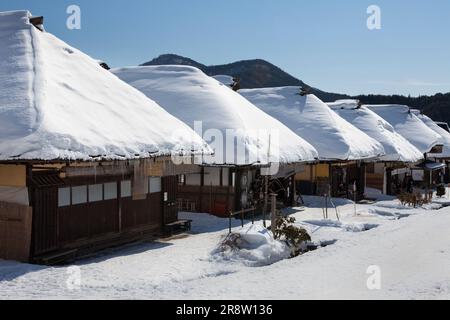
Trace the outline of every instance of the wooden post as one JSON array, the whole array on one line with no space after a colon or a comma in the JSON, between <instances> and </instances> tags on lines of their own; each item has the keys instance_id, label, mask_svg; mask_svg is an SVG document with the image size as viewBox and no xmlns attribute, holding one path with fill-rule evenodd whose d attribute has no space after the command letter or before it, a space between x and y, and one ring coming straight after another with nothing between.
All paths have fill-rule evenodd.
<instances>
[{"instance_id":1,"label":"wooden post","mask_svg":"<svg viewBox=\"0 0 450 320\"><path fill-rule=\"evenodd\" d=\"M295 174L292 179L293 187L292 193L293 191L292 199L293 197L292 202L292 206L297 206L297 192L296 185Z\"/></svg>"},{"instance_id":2,"label":"wooden post","mask_svg":"<svg viewBox=\"0 0 450 320\"><path fill-rule=\"evenodd\" d=\"M230 210L229 215L229 234L233 233L232 232L231 230L232 228L232 223L231 221L232 217L232 213Z\"/></svg>"},{"instance_id":3,"label":"wooden post","mask_svg":"<svg viewBox=\"0 0 450 320\"><path fill-rule=\"evenodd\" d=\"M273 233L276 226L276 221L277 217L276 212L276 198L277 194L273 193L271 195L271 223L272 231Z\"/></svg>"},{"instance_id":4,"label":"wooden post","mask_svg":"<svg viewBox=\"0 0 450 320\"><path fill-rule=\"evenodd\" d=\"M255 210L256 209L252 210L252 226L254 224L255 216Z\"/></svg>"},{"instance_id":5,"label":"wooden post","mask_svg":"<svg viewBox=\"0 0 450 320\"><path fill-rule=\"evenodd\" d=\"M264 185L265 183L264 189L265 187L264 196L264 200L263 217L263 225L265 228L267 227L266 222L266 215L268 207L268 176L265 176L264 179Z\"/></svg>"}]
</instances>

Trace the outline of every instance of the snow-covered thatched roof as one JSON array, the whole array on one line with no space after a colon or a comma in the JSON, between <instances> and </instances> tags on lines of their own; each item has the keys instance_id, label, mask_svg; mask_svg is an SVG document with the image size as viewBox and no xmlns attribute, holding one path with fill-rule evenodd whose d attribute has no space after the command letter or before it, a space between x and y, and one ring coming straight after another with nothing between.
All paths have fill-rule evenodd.
<instances>
[{"instance_id":1,"label":"snow-covered thatched roof","mask_svg":"<svg viewBox=\"0 0 450 320\"><path fill-rule=\"evenodd\" d=\"M140 90L152 99L156 101L168 111L182 120L190 126L195 127L195 122L201 121L201 128L198 124L196 129L202 129L205 139L215 151L214 157L205 159L205 163L212 164L234 164L241 165L272 162L289 163L311 161L317 158L317 152L312 146L274 118L259 109L240 95L218 81L206 75L197 68L185 66L155 66L151 67L132 67L112 70L118 77ZM224 141L228 132L237 136L236 142L228 138Z\"/></svg>"},{"instance_id":2,"label":"snow-covered thatched roof","mask_svg":"<svg viewBox=\"0 0 450 320\"><path fill-rule=\"evenodd\" d=\"M355 100L341 100L328 104L337 114L368 135L382 144L386 154L379 159L383 161L417 162L423 159L423 154L400 134L396 132L393 126L368 108L363 106L359 106L359 101Z\"/></svg>"},{"instance_id":3,"label":"snow-covered thatched roof","mask_svg":"<svg viewBox=\"0 0 450 320\"><path fill-rule=\"evenodd\" d=\"M90 160L99 158L112 159L125 159L163 155L168 155L173 152L189 154L194 150L199 153L208 149L204 141L187 126L167 112L140 92L122 81L99 65L97 61L48 33L40 31L29 22L31 15L28 11L0 12L0 160L58 160L65 159Z\"/></svg>"},{"instance_id":4,"label":"snow-covered thatched roof","mask_svg":"<svg viewBox=\"0 0 450 320\"><path fill-rule=\"evenodd\" d=\"M440 136L439 143L439 144L443 145L443 152L440 154L434 154L430 155L430 156L438 158L450 158L450 133L441 127L429 117L423 114L418 110L412 109L414 110L410 110L431 129L435 132Z\"/></svg>"},{"instance_id":5,"label":"snow-covered thatched roof","mask_svg":"<svg viewBox=\"0 0 450 320\"><path fill-rule=\"evenodd\" d=\"M424 154L430 152L433 147L439 144L441 137L422 122L415 114L411 112L409 107L404 105L367 105L368 108L373 111L393 126L395 130L405 138L421 152Z\"/></svg>"},{"instance_id":6,"label":"snow-covered thatched roof","mask_svg":"<svg viewBox=\"0 0 450 320\"><path fill-rule=\"evenodd\" d=\"M312 144L318 151L320 160L359 160L372 158L376 158L384 154L384 149L380 144L339 116L334 112L323 102L314 95L300 95L300 89L297 87L281 87L277 88L271 88L240 90L241 94L264 111L276 118L286 125L299 135Z\"/></svg>"},{"instance_id":7,"label":"snow-covered thatched roof","mask_svg":"<svg viewBox=\"0 0 450 320\"><path fill-rule=\"evenodd\" d=\"M213 78L225 85L231 87L235 82L234 78L230 76L226 75L215 75L217 76L213 76Z\"/></svg>"}]
</instances>

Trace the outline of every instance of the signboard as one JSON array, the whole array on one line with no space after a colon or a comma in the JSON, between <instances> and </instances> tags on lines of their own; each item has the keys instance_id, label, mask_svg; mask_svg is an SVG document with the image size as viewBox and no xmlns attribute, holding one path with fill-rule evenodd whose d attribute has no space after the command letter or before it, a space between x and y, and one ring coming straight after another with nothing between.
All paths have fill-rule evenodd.
<instances>
[{"instance_id":1,"label":"signboard","mask_svg":"<svg viewBox=\"0 0 450 320\"><path fill-rule=\"evenodd\" d=\"M412 170L412 177L414 181L424 181L424 170Z\"/></svg>"},{"instance_id":2,"label":"signboard","mask_svg":"<svg viewBox=\"0 0 450 320\"><path fill-rule=\"evenodd\" d=\"M392 175L394 176L395 175L407 174L411 171L410 170L409 168L400 168L402 169L397 169L392 171Z\"/></svg>"}]
</instances>

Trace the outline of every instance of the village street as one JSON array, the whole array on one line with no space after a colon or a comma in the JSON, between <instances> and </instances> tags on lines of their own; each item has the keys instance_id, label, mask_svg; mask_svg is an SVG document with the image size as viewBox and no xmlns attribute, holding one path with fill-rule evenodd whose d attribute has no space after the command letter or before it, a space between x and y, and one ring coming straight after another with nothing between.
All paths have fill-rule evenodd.
<instances>
[{"instance_id":1,"label":"village street","mask_svg":"<svg viewBox=\"0 0 450 320\"><path fill-rule=\"evenodd\" d=\"M181 214L186 218L194 219L192 233L160 242L135 245L102 254L94 258L78 262L74 265L61 267L45 267L0 261L0 294L2 299L85 299L251 299L421 299L450 299L450 234L447 229L450 224L450 208L437 209L441 205L433 204L421 209L411 209L401 206L397 200L384 200L371 204L354 206L351 201L335 199L341 221L337 222L335 209L328 209L328 220L323 219L322 198L306 197L306 209L291 210L298 222L310 232L313 241L327 246L295 258L280 261L268 250L259 250L229 257L214 254L214 250L228 231L228 220L201 214ZM237 219L234 223L234 231L241 230L240 223ZM435 202L448 202L444 199Z\"/></svg>"}]
</instances>

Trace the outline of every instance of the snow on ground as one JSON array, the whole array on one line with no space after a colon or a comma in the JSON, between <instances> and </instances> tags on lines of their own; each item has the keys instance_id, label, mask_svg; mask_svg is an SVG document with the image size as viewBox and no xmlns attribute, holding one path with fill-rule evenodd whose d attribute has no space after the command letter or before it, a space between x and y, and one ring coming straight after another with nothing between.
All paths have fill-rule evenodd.
<instances>
[{"instance_id":1,"label":"snow on ground","mask_svg":"<svg viewBox=\"0 0 450 320\"><path fill-rule=\"evenodd\" d=\"M12 262L0 261L0 298L63 299L99 298L114 299L227 299L419 299L450 299L450 235L448 227L450 223L450 208L432 210L404 208L397 200L387 199L369 204L355 204L349 200L333 199L333 203L338 206L339 222L334 208L328 209L328 217L324 221L323 197L305 197L305 208L292 208L284 212L297 217L297 223L309 231L315 243L321 243L324 247L292 259L286 259L276 262L268 259L266 265L247 263L254 261L254 255L242 256L238 259L218 259L215 249L228 232L228 220L201 214L183 213L182 217L194 219L192 233L152 243L145 243L107 252L94 258L81 261L75 264L81 271L81 286L72 290L68 290L67 283L73 273L73 266L57 267L34 266ZM253 228L249 223L241 230L240 221L233 220L233 231L261 233L258 239L263 246L271 243L265 236L259 220ZM369 290L366 283L371 275L367 273L370 266L378 266L381 273L381 290Z\"/></svg>"}]
</instances>

